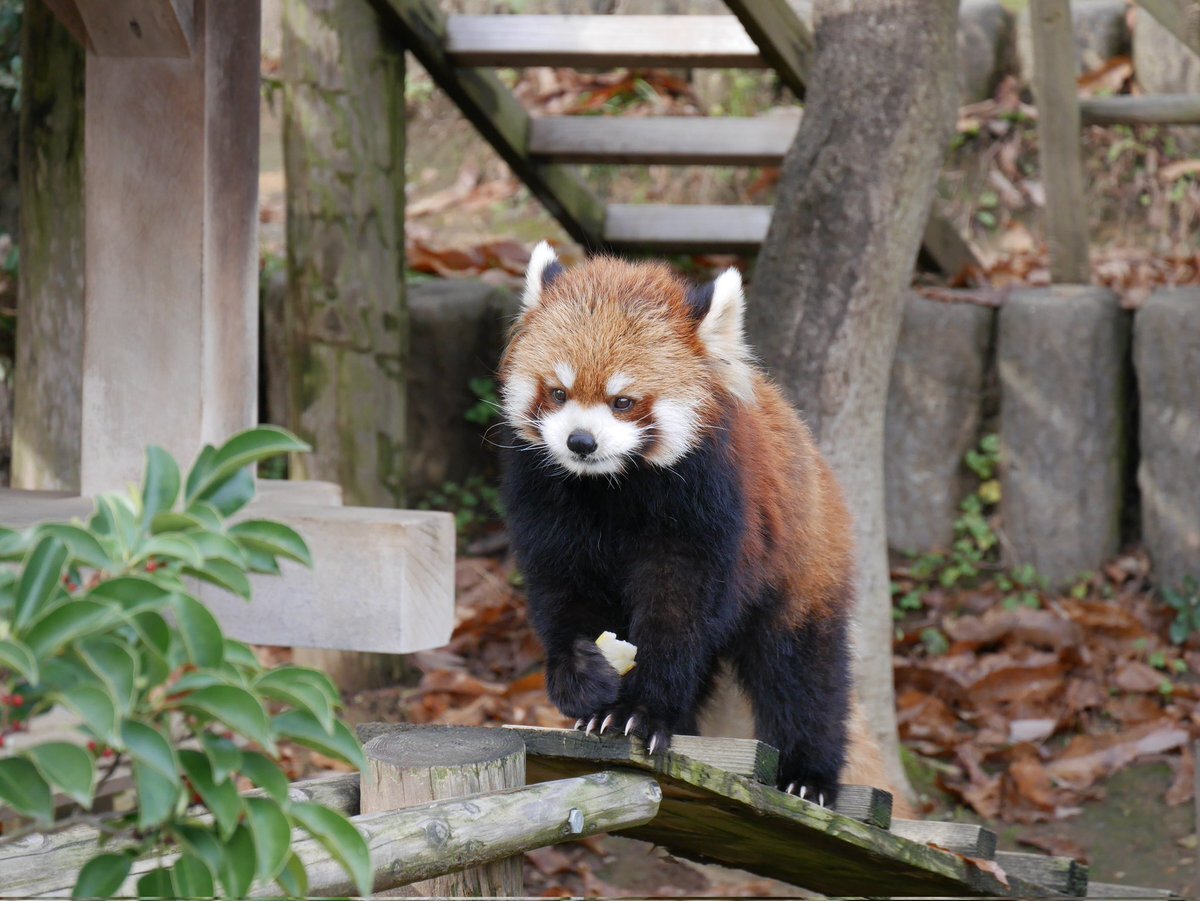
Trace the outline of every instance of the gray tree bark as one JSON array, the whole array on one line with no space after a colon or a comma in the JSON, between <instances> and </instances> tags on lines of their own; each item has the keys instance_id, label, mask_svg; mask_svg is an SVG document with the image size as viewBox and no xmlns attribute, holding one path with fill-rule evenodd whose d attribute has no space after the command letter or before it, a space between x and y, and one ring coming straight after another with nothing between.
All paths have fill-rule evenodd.
<instances>
[{"instance_id":1,"label":"gray tree bark","mask_svg":"<svg viewBox=\"0 0 1200 901\"><path fill-rule=\"evenodd\" d=\"M293 459L292 476L340 483L347 504L398 507L404 500L405 409L408 324L404 293L404 60L402 48L387 44L370 0L285 0L282 12L283 46L284 155L287 186L287 296L285 313L290 379L288 426L313 445L313 452ZM346 692L395 682L406 674L402 657L297 648L296 662L326 670ZM352 599L329 599L330 603L353 603Z\"/></svg>"},{"instance_id":2,"label":"gray tree bark","mask_svg":"<svg viewBox=\"0 0 1200 901\"><path fill-rule=\"evenodd\" d=\"M783 163L774 217L757 263L748 314L749 333L764 362L807 420L840 480L856 522L859 595L856 687L883 752L894 787L904 792L909 787L899 760L892 671L892 626L884 514L883 463L884 415L888 378L907 290L933 195L934 184L952 128L956 104L956 0L816 0L814 14L816 56L803 124Z\"/></svg>"},{"instance_id":3,"label":"gray tree bark","mask_svg":"<svg viewBox=\"0 0 1200 901\"><path fill-rule=\"evenodd\" d=\"M79 490L80 458L84 279L83 141L84 137L84 51L42 2L30 2L25 5L23 31L23 76L20 139L20 271L15 384L12 486L24 489Z\"/></svg>"}]
</instances>

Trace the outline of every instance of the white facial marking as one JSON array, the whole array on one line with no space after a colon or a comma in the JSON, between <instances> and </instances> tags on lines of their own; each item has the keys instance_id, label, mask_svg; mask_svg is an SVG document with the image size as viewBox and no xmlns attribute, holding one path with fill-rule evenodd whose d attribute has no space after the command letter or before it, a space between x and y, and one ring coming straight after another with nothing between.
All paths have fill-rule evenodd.
<instances>
[{"instance_id":1,"label":"white facial marking","mask_svg":"<svg viewBox=\"0 0 1200 901\"><path fill-rule=\"evenodd\" d=\"M522 298L522 313L527 312L537 306L540 300L544 273L547 267L558 260L554 251L546 241L541 241L534 249L531 255L526 274L525 288Z\"/></svg>"},{"instance_id":2,"label":"white facial marking","mask_svg":"<svg viewBox=\"0 0 1200 901\"><path fill-rule=\"evenodd\" d=\"M512 376L501 388L503 411L510 425L527 437L536 437L536 433L529 428L530 410L537 393L537 385L534 380L521 376Z\"/></svg>"},{"instance_id":3,"label":"white facial marking","mask_svg":"<svg viewBox=\"0 0 1200 901\"><path fill-rule=\"evenodd\" d=\"M575 370L569 363L559 363L554 367L554 371L560 382L561 386L568 391L572 389L577 375Z\"/></svg>"},{"instance_id":4,"label":"white facial marking","mask_svg":"<svg viewBox=\"0 0 1200 901\"><path fill-rule=\"evenodd\" d=\"M629 376L623 373L616 373L610 377L606 384L606 396L613 397L621 395L633 384L633 379Z\"/></svg>"},{"instance_id":5,"label":"white facial marking","mask_svg":"<svg viewBox=\"0 0 1200 901\"><path fill-rule=\"evenodd\" d=\"M696 402L664 399L654 403L653 416L656 426L657 441L653 451L645 458L652 464L663 466L671 466L688 453L694 446L699 430L700 425Z\"/></svg>"},{"instance_id":6,"label":"white facial marking","mask_svg":"<svg viewBox=\"0 0 1200 901\"><path fill-rule=\"evenodd\" d=\"M607 405L593 405L585 407L572 400L541 420L541 434L549 451L563 468L578 475L601 475L618 473L623 469L630 456L640 444L643 430L635 424L617 419ZM586 431L592 435L597 445L596 450L583 458L569 450L567 443L569 436L575 431Z\"/></svg>"}]
</instances>

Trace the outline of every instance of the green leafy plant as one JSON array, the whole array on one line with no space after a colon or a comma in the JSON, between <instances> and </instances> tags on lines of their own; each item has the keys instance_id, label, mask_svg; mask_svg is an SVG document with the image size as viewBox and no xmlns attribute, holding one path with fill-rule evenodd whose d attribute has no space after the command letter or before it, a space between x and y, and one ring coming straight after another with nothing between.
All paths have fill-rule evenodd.
<instances>
[{"instance_id":1,"label":"green leafy plant","mask_svg":"<svg viewBox=\"0 0 1200 901\"><path fill-rule=\"evenodd\" d=\"M288 896L306 895L306 872L291 847L294 827L312 835L344 866L364 895L371 889L370 861L364 839L343 816L322 806L289 798L287 779L279 764L279 742L293 741L361 768L362 751L353 733L336 716L340 695L326 674L292 665L266 671L248 646L224 635L215 618L194 594L197 579L250 599L249 573L278 573L280 557L311 566L310 551L295 530L275 521L249 519L227 522L254 497L253 466L263 459L308 448L285 430L263 427L240 433L218 448L206 446L185 478L169 453L151 446L141 490L100 496L90 521L0 531L0 737L9 743L0 756L0 799L40 828L53 824L55 790L70 798L77 813L90 811L97 789L123 761L131 765L137 805L125 815L97 820L104 847L82 867L74 891L76 897L109 897L122 889L137 858L150 858L159 864L136 879L139 896L246 897L252 883L275 884ZM18 743L12 737L60 706L75 715L84 740ZM239 780L262 790L252 797L238 793Z\"/></svg>"},{"instance_id":2,"label":"green leafy plant","mask_svg":"<svg viewBox=\"0 0 1200 901\"><path fill-rule=\"evenodd\" d=\"M1174 644L1181 645L1195 632L1200 629L1200 585L1195 578L1189 575L1185 577L1179 588L1164 588L1162 592L1164 601L1175 611L1175 618L1169 629L1169 637Z\"/></svg>"},{"instance_id":3,"label":"green leafy plant","mask_svg":"<svg viewBox=\"0 0 1200 901\"><path fill-rule=\"evenodd\" d=\"M438 489L432 492L418 505L418 509L450 511L454 514L457 533L462 540L475 537L489 525L503 518L504 510L499 489L479 475L471 475L463 483L447 482Z\"/></svg>"},{"instance_id":4,"label":"green leafy plant","mask_svg":"<svg viewBox=\"0 0 1200 901\"><path fill-rule=\"evenodd\" d=\"M497 385L493 379L476 377L469 380L468 386L476 398L476 402L463 414L468 421L481 426L487 426L501 419L501 408Z\"/></svg>"}]
</instances>

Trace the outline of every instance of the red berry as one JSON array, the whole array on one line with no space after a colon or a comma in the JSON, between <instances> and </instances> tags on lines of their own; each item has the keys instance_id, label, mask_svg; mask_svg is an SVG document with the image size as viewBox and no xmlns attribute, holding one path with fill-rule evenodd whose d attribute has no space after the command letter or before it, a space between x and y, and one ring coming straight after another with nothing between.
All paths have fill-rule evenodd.
<instances>
[{"instance_id":1,"label":"red berry","mask_svg":"<svg viewBox=\"0 0 1200 901\"><path fill-rule=\"evenodd\" d=\"M24 702L24 697L17 695L11 697L10 700L11 705L15 707L19 707L23 706Z\"/></svg>"},{"instance_id":2,"label":"red berry","mask_svg":"<svg viewBox=\"0 0 1200 901\"><path fill-rule=\"evenodd\" d=\"M102 756L107 759L111 758L115 756L115 751L111 748L105 748Z\"/></svg>"},{"instance_id":3,"label":"red berry","mask_svg":"<svg viewBox=\"0 0 1200 901\"><path fill-rule=\"evenodd\" d=\"M92 752L96 751L98 747L97 743L94 741L87 741L87 749Z\"/></svg>"},{"instance_id":4,"label":"red berry","mask_svg":"<svg viewBox=\"0 0 1200 901\"><path fill-rule=\"evenodd\" d=\"M145 568L147 572L154 572L159 568L159 564L152 560L147 563Z\"/></svg>"}]
</instances>

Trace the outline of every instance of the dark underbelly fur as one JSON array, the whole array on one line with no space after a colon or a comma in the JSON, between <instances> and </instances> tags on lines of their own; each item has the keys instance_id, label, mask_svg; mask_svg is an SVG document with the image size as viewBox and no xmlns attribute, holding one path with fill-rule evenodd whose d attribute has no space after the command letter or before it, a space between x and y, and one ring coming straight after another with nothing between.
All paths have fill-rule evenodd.
<instances>
[{"instance_id":1,"label":"dark underbelly fur","mask_svg":"<svg viewBox=\"0 0 1200 901\"><path fill-rule=\"evenodd\" d=\"M665 749L672 733L695 733L697 713L711 689L718 661L729 661L754 707L757 737L781 750L780 787L806 785L809 798L832 804L845 754L850 679L846 613L789 626L781 614L786 609L803 609L803 599L787 599L759 573L741 571L741 546L747 525L746 504L727 445L726 431L721 431L669 470L640 466L612 478L569 475L517 439L502 442L520 449L507 452L504 498L517 556L528 590L531 618L547 651L547 685L551 700L568 716L602 721L612 715L610 730L624 731L631 717L633 732ZM606 662L593 641L605 629L637 645L637 666L622 679Z\"/></svg>"}]
</instances>

